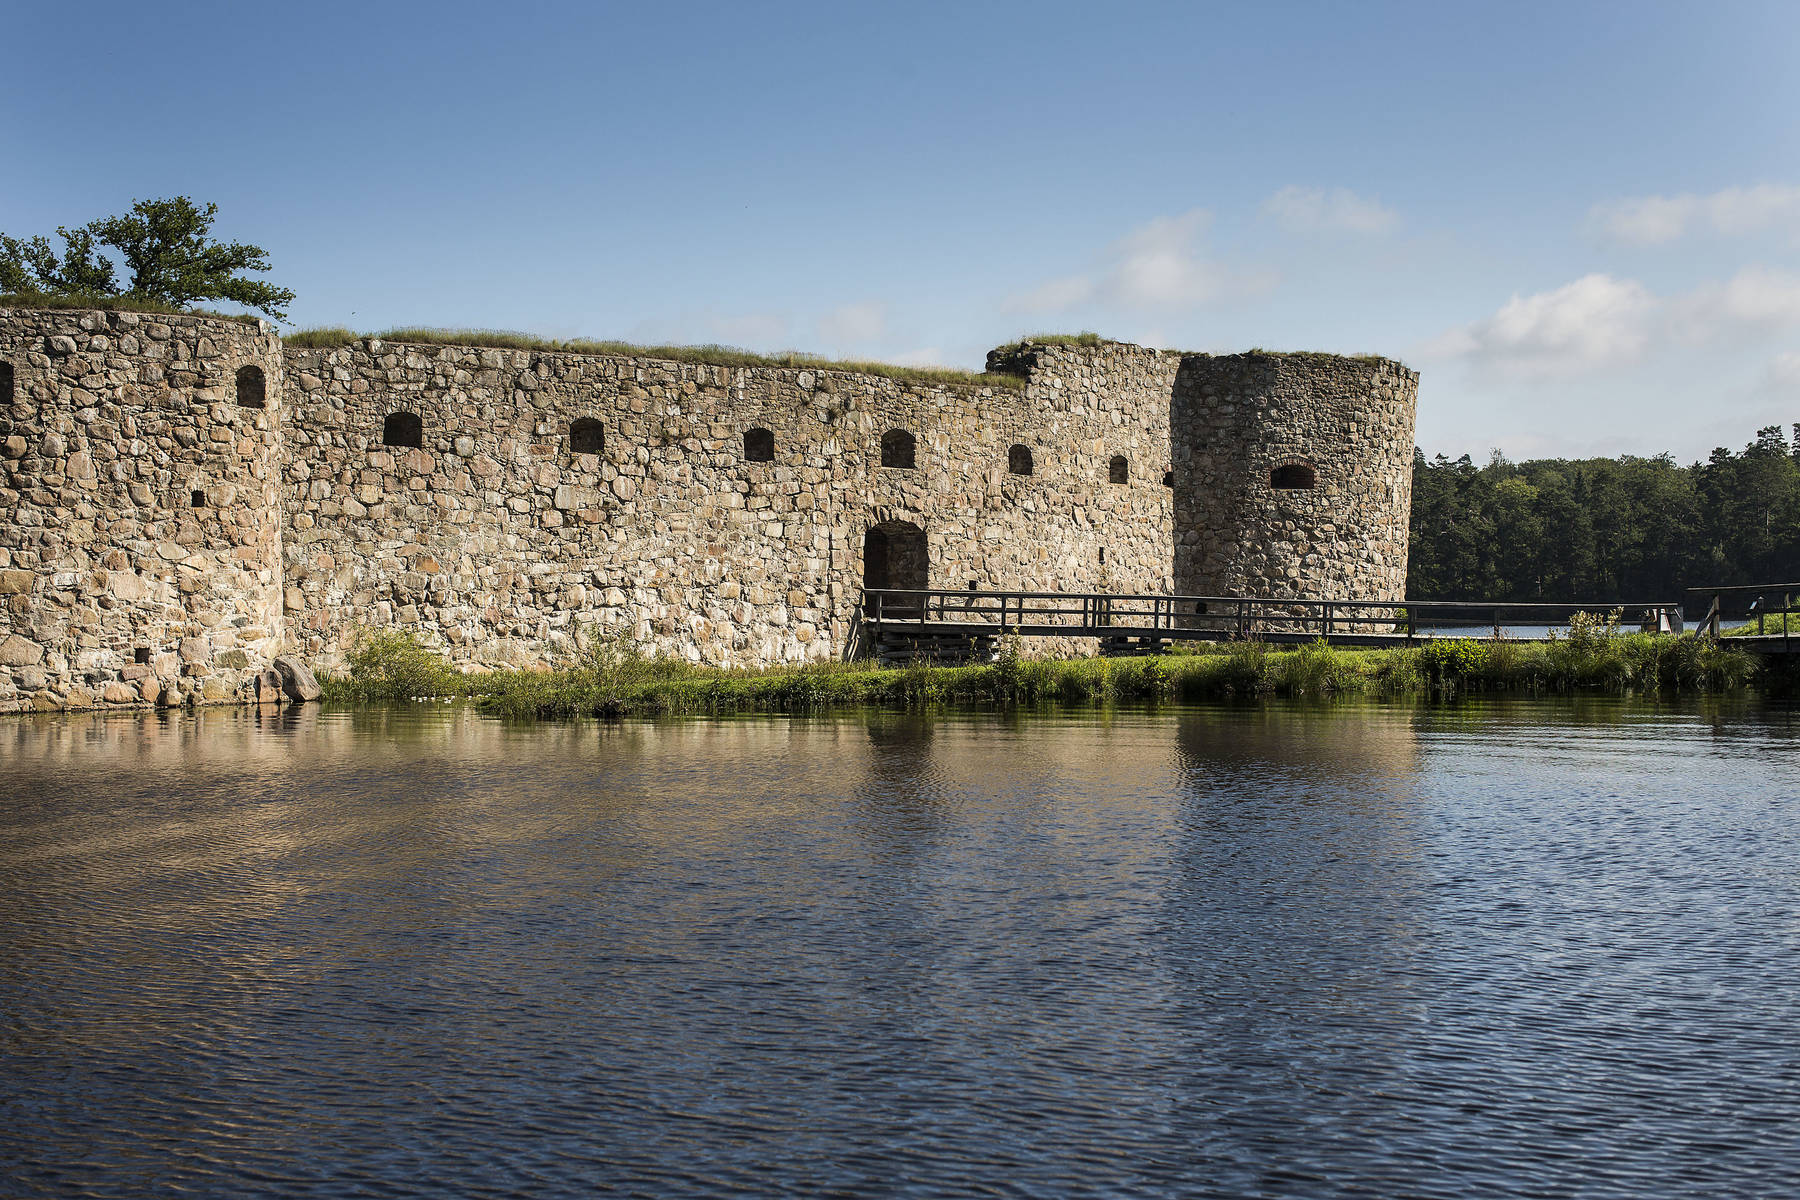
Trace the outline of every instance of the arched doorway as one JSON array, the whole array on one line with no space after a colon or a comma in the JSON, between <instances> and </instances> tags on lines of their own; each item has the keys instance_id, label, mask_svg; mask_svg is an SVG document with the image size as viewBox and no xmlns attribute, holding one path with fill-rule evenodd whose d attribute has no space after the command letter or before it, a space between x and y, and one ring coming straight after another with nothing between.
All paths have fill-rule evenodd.
<instances>
[{"instance_id":1,"label":"arched doorway","mask_svg":"<svg viewBox=\"0 0 1800 1200\"><path fill-rule=\"evenodd\" d=\"M918 613L923 598L895 593L928 588L929 584L929 561L926 535L920 527L908 521L886 521L870 528L865 534L863 550L863 585L869 592L880 592L881 615L888 617ZM876 601L871 596L869 603L872 609Z\"/></svg>"}]
</instances>

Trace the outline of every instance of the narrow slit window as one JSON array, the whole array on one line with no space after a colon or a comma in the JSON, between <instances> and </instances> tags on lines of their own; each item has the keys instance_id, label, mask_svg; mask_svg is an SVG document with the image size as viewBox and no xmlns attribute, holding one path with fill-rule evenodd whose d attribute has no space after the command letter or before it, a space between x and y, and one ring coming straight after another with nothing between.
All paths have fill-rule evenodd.
<instances>
[{"instance_id":1,"label":"narrow slit window","mask_svg":"<svg viewBox=\"0 0 1800 1200\"><path fill-rule=\"evenodd\" d=\"M418 415L410 412L396 412L388 415L384 422L382 443L390 446L418 448L422 446L422 420Z\"/></svg>"},{"instance_id":2,"label":"narrow slit window","mask_svg":"<svg viewBox=\"0 0 1800 1200\"><path fill-rule=\"evenodd\" d=\"M15 378L13 365L9 362L0 361L0 404L10 404L14 401Z\"/></svg>"},{"instance_id":3,"label":"narrow slit window","mask_svg":"<svg viewBox=\"0 0 1800 1200\"><path fill-rule=\"evenodd\" d=\"M600 455L604 452L605 439L603 423L594 418L580 418L571 422L569 429L569 440L571 449L574 453Z\"/></svg>"},{"instance_id":4,"label":"narrow slit window","mask_svg":"<svg viewBox=\"0 0 1800 1200\"><path fill-rule=\"evenodd\" d=\"M1310 490L1316 487L1316 472L1312 466L1305 464L1286 464L1275 468L1271 473L1270 480L1271 487L1276 490Z\"/></svg>"},{"instance_id":5,"label":"narrow slit window","mask_svg":"<svg viewBox=\"0 0 1800 1200\"><path fill-rule=\"evenodd\" d=\"M1031 476L1034 472L1034 460L1031 450L1023 444L1016 444L1010 447L1008 455L1008 469L1011 474L1023 476Z\"/></svg>"},{"instance_id":6,"label":"narrow slit window","mask_svg":"<svg viewBox=\"0 0 1800 1200\"><path fill-rule=\"evenodd\" d=\"M750 462L769 462L774 460L774 436L771 430L759 427L748 430L744 435L744 459Z\"/></svg>"},{"instance_id":7,"label":"narrow slit window","mask_svg":"<svg viewBox=\"0 0 1800 1200\"><path fill-rule=\"evenodd\" d=\"M887 468L914 469L916 460L914 436L905 430L896 429L887 431L881 438L881 465Z\"/></svg>"},{"instance_id":8,"label":"narrow slit window","mask_svg":"<svg viewBox=\"0 0 1800 1200\"><path fill-rule=\"evenodd\" d=\"M236 400L240 406L260 409L266 407L266 376L260 367L248 365L239 369L236 373Z\"/></svg>"},{"instance_id":9,"label":"narrow slit window","mask_svg":"<svg viewBox=\"0 0 1800 1200\"><path fill-rule=\"evenodd\" d=\"M1116 455L1111 458L1109 465L1109 482L1115 485L1123 485L1129 482L1129 467L1127 458L1122 455Z\"/></svg>"}]
</instances>

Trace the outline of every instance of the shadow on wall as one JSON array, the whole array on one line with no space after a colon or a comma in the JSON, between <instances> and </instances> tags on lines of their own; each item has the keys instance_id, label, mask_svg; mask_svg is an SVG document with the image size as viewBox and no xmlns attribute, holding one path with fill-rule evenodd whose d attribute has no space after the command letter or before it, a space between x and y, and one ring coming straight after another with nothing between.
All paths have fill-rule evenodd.
<instances>
[{"instance_id":1,"label":"shadow on wall","mask_svg":"<svg viewBox=\"0 0 1800 1200\"><path fill-rule=\"evenodd\" d=\"M1217 504L1221 493L1220 481L1209 472L1200 472L1201 457L1206 454L1202 431L1193 426L1191 415L1179 398L1197 394L1204 381L1194 359L1184 358L1179 366L1168 400L1171 469L1168 482L1171 488L1173 544L1171 548L1170 579L1174 594L1197 594L1206 591L1207 559L1213 548L1198 539L1204 527L1202 505Z\"/></svg>"},{"instance_id":2,"label":"shadow on wall","mask_svg":"<svg viewBox=\"0 0 1800 1200\"><path fill-rule=\"evenodd\" d=\"M884 592L888 589L919 590L929 587L929 555L926 535L920 527L908 521L888 521L870 528L865 534L863 548L863 586L869 592ZM884 595L880 599L883 616L896 616L919 611L920 597Z\"/></svg>"}]
</instances>

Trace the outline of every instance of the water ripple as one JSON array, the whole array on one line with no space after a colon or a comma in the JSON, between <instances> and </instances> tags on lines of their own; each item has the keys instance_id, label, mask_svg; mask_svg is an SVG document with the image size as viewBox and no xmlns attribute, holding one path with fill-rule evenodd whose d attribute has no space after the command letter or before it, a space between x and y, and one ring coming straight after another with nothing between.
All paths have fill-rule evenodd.
<instances>
[{"instance_id":1,"label":"water ripple","mask_svg":"<svg viewBox=\"0 0 1800 1200\"><path fill-rule=\"evenodd\" d=\"M1263 707L1047 720L887 718L519 727L447 711L17 720L0 727L0 1158L13 1196L785 1195L1790 1196L1800 1183L1800 857L1794 850L1800 731L1784 712L1543 702L1444 709Z\"/></svg>"}]
</instances>

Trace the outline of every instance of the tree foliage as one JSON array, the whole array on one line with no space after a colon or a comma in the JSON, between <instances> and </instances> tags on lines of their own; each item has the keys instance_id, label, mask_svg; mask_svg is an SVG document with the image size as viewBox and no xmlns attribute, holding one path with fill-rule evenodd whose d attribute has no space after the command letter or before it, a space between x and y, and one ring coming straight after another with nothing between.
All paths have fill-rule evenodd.
<instances>
[{"instance_id":1,"label":"tree foliage","mask_svg":"<svg viewBox=\"0 0 1800 1200\"><path fill-rule=\"evenodd\" d=\"M1415 451L1408 596L1417 599L1648 601L1676 599L1687 586L1800 581L1800 429L1797 424L1792 446L1779 426L1765 427L1741 453L1718 448L1706 462L1681 467L1670 457L1511 462L1496 453L1485 466Z\"/></svg>"},{"instance_id":2,"label":"tree foliage","mask_svg":"<svg viewBox=\"0 0 1800 1200\"><path fill-rule=\"evenodd\" d=\"M101 251L102 246L117 253L131 279L122 296L179 306L210 300L229 300L281 320L294 295L291 291L242 274L269 270L267 251L251 244L213 241L209 232L217 213L217 204L196 205L188 196L137 201L127 214L99 219L77 229L57 228L65 247L59 255L44 235L21 240L0 233L0 292L103 298L120 296L115 263Z\"/></svg>"}]
</instances>

